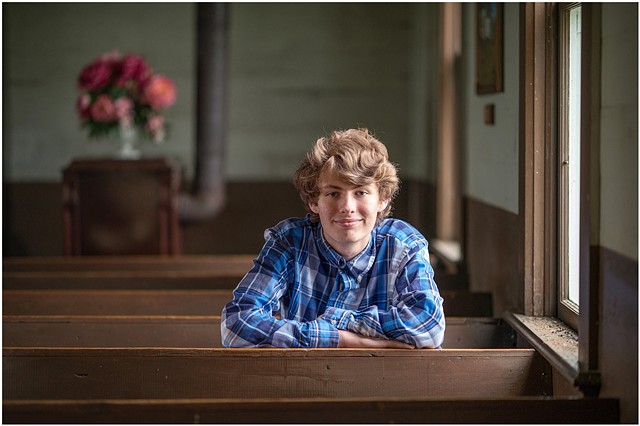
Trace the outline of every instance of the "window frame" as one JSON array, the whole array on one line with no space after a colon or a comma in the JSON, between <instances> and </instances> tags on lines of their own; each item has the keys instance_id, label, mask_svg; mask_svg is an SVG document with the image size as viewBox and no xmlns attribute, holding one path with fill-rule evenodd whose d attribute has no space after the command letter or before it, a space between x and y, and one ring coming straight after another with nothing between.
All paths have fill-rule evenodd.
<instances>
[{"instance_id":1,"label":"window frame","mask_svg":"<svg viewBox=\"0 0 640 426\"><path fill-rule=\"evenodd\" d=\"M600 270L597 247L599 231L599 124L601 4L583 2L582 7L580 134L581 138L580 173L582 183L580 190L580 239L579 296L580 314L574 331L567 327L567 336L573 334L575 338L568 338L558 346L558 338L551 339L526 323L532 318L553 323L558 315L557 295L558 289L557 260L558 194L558 63L558 3L526 3L520 5L520 183L520 217L523 242L522 260L524 315L512 314L506 316L507 321L567 379L586 395L594 396L599 393L601 380L598 370L598 349L600 306L599 283Z\"/></svg>"},{"instance_id":2,"label":"window frame","mask_svg":"<svg viewBox=\"0 0 640 426\"><path fill-rule=\"evenodd\" d=\"M569 218L569 169L574 161L569 158L569 103L570 69L569 26L570 12L577 7L582 7L581 3L564 3L558 5L558 116L559 120L558 131L558 197L558 252L557 316L577 331L579 327L579 306L569 299L569 262L572 261L568 258ZM581 185L584 185L584 179L581 179ZM579 111L580 118L582 123L582 115ZM579 222L583 222L582 217Z\"/></svg>"}]
</instances>

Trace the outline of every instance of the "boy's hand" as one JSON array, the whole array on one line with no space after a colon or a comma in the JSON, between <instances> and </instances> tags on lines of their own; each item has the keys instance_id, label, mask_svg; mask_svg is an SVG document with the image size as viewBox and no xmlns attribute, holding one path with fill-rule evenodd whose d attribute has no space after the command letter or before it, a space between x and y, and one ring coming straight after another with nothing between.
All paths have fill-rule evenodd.
<instances>
[{"instance_id":1,"label":"boy's hand","mask_svg":"<svg viewBox=\"0 0 640 426\"><path fill-rule=\"evenodd\" d=\"M414 346L409 344L393 340L388 340L384 339L367 337L351 332L344 330L338 330L339 334L339 341L338 348L385 348L408 349L414 349Z\"/></svg>"}]
</instances>

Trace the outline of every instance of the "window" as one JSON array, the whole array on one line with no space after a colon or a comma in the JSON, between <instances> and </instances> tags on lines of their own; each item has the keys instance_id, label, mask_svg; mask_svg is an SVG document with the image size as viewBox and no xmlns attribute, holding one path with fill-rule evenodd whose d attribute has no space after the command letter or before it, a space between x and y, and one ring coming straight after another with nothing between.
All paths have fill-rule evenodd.
<instances>
[{"instance_id":1,"label":"window","mask_svg":"<svg viewBox=\"0 0 640 426\"><path fill-rule=\"evenodd\" d=\"M600 294L599 283L600 267L598 254L591 251L599 236L599 141L601 3L568 4L548 3L522 3L521 8L521 29L520 214L523 232L523 274L524 314L507 316L507 321L571 383L578 386L585 395L597 395L601 383L598 371L599 357L599 324ZM561 338L556 334L550 337L548 325L568 325Z\"/></svg>"},{"instance_id":2,"label":"window","mask_svg":"<svg viewBox=\"0 0 640 426\"><path fill-rule=\"evenodd\" d=\"M524 315L507 316L507 321L517 330L571 383L578 386L585 395L597 395L600 385L598 369L600 290L598 286L600 270L598 253L591 253L591 244L596 244L599 233L599 126L601 7L599 3L568 4L548 3L522 3L521 8L521 31L520 214L523 232L523 273ZM563 338L549 335L547 325L570 325L562 334ZM537 329L525 323L534 317Z\"/></svg>"},{"instance_id":3,"label":"window","mask_svg":"<svg viewBox=\"0 0 640 426\"><path fill-rule=\"evenodd\" d=\"M581 216L580 212L581 198L581 84L581 68L582 6L574 4L561 7L559 13L559 109L559 172L558 204L559 209L558 245L558 314L571 325L577 323L574 317L579 313L580 273Z\"/></svg>"}]
</instances>

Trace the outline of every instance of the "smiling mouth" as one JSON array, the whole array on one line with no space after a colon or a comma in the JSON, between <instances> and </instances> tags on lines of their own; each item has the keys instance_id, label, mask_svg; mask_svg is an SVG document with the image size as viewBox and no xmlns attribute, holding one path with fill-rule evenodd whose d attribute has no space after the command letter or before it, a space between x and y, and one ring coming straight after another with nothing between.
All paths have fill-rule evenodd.
<instances>
[{"instance_id":1,"label":"smiling mouth","mask_svg":"<svg viewBox=\"0 0 640 426\"><path fill-rule=\"evenodd\" d=\"M353 218L355 219L346 219L336 220L335 222L338 226L346 228L350 228L355 226L359 224L361 221L361 219L357 219Z\"/></svg>"}]
</instances>

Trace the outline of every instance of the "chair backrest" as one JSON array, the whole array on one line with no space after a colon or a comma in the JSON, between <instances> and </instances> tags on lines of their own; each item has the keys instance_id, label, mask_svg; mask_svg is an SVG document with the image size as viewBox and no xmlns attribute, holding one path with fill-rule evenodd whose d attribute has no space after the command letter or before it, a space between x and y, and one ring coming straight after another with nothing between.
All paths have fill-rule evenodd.
<instances>
[{"instance_id":1,"label":"chair backrest","mask_svg":"<svg viewBox=\"0 0 640 426\"><path fill-rule=\"evenodd\" d=\"M134 160L76 160L63 170L63 207L64 255L130 255L153 254L173 255L180 253L177 201L180 184L179 168L166 158Z\"/></svg>"}]
</instances>

